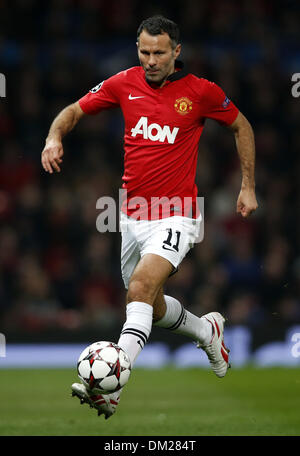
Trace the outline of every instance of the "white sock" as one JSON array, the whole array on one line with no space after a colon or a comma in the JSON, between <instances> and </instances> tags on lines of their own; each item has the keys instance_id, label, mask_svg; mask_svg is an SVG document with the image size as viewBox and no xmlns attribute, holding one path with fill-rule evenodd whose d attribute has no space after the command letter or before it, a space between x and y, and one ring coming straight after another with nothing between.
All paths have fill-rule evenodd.
<instances>
[{"instance_id":1,"label":"white sock","mask_svg":"<svg viewBox=\"0 0 300 456\"><path fill-rule=\"evenodd\" d=\"M123 326L121 334L119 339L118 344L128 355L132 365L139 354L144 347L150 334L152 327L153 307L146 303L134 301L128 304L126 308L126 321Z\"/></svg>"},{"instance_id":2,"label":"white sock","mask_svg":"<svg viewBox=\"0 0 300 456\"><path fill-rule=\"evenodd\" d=\"M153 324L156 326L162 327L170 330L177 334L185 335L205 345L210 342L212 335L212 324L205 319L198 317L186 310L178 300L170 296L164 295L166 306L166 312L163 318Z\"/></svg>"}]
</instances>

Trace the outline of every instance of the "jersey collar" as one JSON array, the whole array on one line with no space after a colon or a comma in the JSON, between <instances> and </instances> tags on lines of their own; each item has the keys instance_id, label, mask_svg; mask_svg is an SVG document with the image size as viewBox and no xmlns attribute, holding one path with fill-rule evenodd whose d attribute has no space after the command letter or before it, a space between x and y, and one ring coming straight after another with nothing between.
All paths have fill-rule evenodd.
<instances>
[{"instance_id":1,"label":"jersey collar","mask_svg":"<svg viewBox=\"0 0 300 456\"><path fill-rule=\"evenodd\" d=\"M169 75L167 79L166 78L166 82L173 82L179 80L183 78L188 74L186 70L182 69L184 68L184 64L182 61L178 60L176 60L175 63L175 72ZM153 88L157 88L157 85L154 83L149 83L145 76L145 79L148 85Z\"/></svg>"},{"instance_id":2,"label":"jersey collar","mask_svg":"<svg viewBox=\"0 0 300 456\"><path fill-rule=\"evenodd\" d=\"M168 76L167 81L171 81L170 82L178 80L186 76L187 74L186 70L182 69L184 68L184 63L181 61L180 60L176 60L175 63L175 72Z\"/></svg>"}]
</instances>

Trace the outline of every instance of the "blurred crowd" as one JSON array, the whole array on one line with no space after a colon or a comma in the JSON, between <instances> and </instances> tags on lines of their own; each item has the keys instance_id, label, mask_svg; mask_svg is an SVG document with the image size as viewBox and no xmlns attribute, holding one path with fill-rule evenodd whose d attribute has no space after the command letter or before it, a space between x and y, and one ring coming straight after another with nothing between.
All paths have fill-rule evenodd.
<instances>
[{"instance_id":1,"label":"blurred crowd","mask_svg":"<svg viewBox=\"0 0 300 456\"><path fill-rule=\"evenodd\" d=\"M79 331L85 328L113 327L123 321L125 293L120 273L120 236L118 232L100 234L96 228L98 198L105 195L117 198L123 170L123 120L120 111L106 111L97 116L86 116L64 140L65 156L61 173L49 175L41 168L40 156L50 124L59 110L78 99L106 77L138 63L135 44L136 30L142 19L160 12L180 24L183 48L182 56L188 71L218 83L253 125L256 143L256 185L259 208L247 221L236 215L236 203L241 183L241 172L232 132L209 120L200 141L197 175L198 194L205 197L205 239L188 254L177 273L169 279L165 291L178 299L190 310L199 315L215 309L224 312L232 325L245 324L251 326L300 323L300 179L300 100L291 96L291 75L300 71L300 5L296 2L282 2L282 6L270 1L206 1L140 2L136 0L60 0L45 2L22 0L11 2L1 0L0 5L0 72L6 75L7 93L0 101L0 331L42 332L51 329Z\"/></svg>"}]
</instances>

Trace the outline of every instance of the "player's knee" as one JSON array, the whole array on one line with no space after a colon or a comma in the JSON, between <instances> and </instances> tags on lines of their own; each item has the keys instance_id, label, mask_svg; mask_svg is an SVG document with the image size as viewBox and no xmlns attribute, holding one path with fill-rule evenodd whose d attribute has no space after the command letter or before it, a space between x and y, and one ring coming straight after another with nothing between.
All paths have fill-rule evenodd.
<instances>
[{"instance_id":1,"label":"player's knee","mask_svg":"<svg viewBox=\"0 0 300 456\"><path fill-rule=\"evenodd\" d=\"M148 303L152 305L154 301L157 291L155 285L151 280L143 279L144 280L136 279L132 279L129 284L127 296L127 303L135 301L144 302Z\"/></svg>"}]
</instances>

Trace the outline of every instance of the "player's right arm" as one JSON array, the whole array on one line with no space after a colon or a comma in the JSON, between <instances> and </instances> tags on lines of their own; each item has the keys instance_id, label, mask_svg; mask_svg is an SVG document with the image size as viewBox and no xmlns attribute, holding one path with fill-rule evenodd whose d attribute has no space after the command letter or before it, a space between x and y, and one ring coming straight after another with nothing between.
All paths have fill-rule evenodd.
<instances>
[{"instance_id":1,"label":"player's right arm","mask_svg":"<svg viewBox=\"0 0 300 456\"><path fill-rule=\"evenodd\" d=\"M53 173L53 171L60 172L60 165L62 161L62 157L64 153L63 149L62 140L65 135L72 130L80 119L85 114L78 101L63 109L57 116L52 123L47 137L45 146L42 152L41 161L43 167L46 172Z\"/></svg>"},{"instance_id":2,"label":"player's right arm","mask_svg":"<svg viewBox=\"0 0 300 456\"><path fill-rule=\"evenodd\" d=\"M62 142L63 137L74 128L77 123L84 114L96 114L105 109L115 108L120 106L119 94L126 72L121 72L102 82L92 89L84 96L74 103L62 110L54 120L51 126L46 140L46 144L42 153L41 161L44 169L51 174L54 171L60 172L60 166L64 152Z\"/></svg>"}]
</instances>

